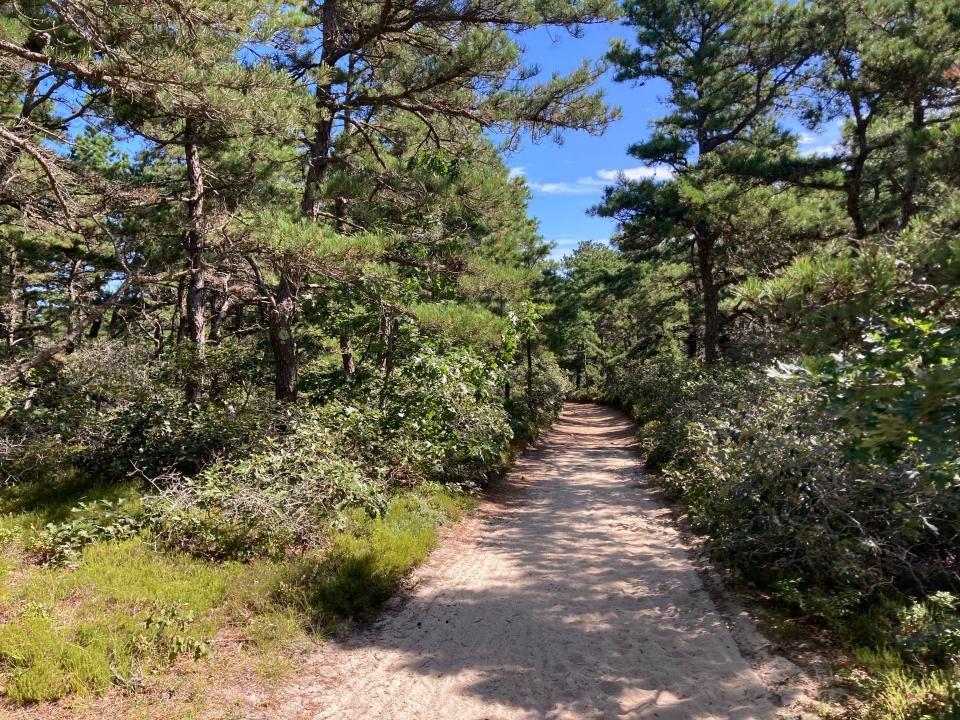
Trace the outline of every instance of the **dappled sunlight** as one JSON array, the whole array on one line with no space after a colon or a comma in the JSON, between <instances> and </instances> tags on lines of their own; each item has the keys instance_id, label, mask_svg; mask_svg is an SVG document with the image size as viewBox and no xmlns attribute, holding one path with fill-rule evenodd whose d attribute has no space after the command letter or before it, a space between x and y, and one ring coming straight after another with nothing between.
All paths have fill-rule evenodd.
<instances>
[{"instance_id":1,"label":"dappled sunlight","mask_svg":"<svg viewBox=\"0 0 960 720\"><path fill-rule=\"evenodd\" d=\"M758 718L775 717L766 689L744 660L703 587L674 528L662 516L662 508L646 489L630 423L620 414L600 406L570 404L552 431L524 455L475 520L467 522L477 535L467 541L452 540L430 562L416 591L397 609L372 627L332 644L316 662L317 685L303 688L286 710L291 717L474 718Z\"/></svg>"}]
</instances>

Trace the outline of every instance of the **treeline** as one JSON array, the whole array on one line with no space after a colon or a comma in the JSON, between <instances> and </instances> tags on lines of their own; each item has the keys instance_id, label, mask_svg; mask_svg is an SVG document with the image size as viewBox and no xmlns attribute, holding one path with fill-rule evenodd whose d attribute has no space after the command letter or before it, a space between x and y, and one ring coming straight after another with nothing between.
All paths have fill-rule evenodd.
<instances>
[{"instance_id":1,"label":"treeline","mask_svg":"<svg viewBox=\"0 0 960 720\"><path fill-rule=\"evenodd\" d=\"M665 94L666 111L628 152L666 179L624 180L609 188L594 213L619 221L612 247L584 243L545 281L554 303L550 326L551 342L583 395L619 403L636 418L649 465L681 499L691 520L717 557L799 615L811 616L856 648L869 671L850 677L877 696L876 717L956 717L960 573L960 425L960 301L960 6L945 0L846 0L804 3L757 0L659 0L625 3L626 21L636 40L615 45L609 56L621 82L650 83Z\"/></svg>"},{"instance_id":2,"label":"treeline","mask_svg":"<svg viewBox=\"0 0 960 720\"><path fill-rule=\"evenodd\" d=\"M435 525L458 510L457 488L475 487L559 413L567 382L539 337L534 289L549 249L526 214L527 189L509 175L498 153L524 136L540 138L567 130L602 131L614 113L591 88L601 69L585 63L575 72L539 80L519 49L517 33L545 26L568 32L616 15L613 3L512 1L451 2L332 0L276 4L249 0L23 1L0 6L0 515L2 599L0 682L8 699L28 703L117 685L137 690L179 653L202 655L219 626L232 622L262 634L245 640L270 651L284 627L320 627L335 615L358 616L375 606L431 547ZM76 588L73 601L42 592L40 578ZM236 583L253 588L243 600L230 599ZM259 559L243 568L222 561Z\"/></svg>"}]
</instances>

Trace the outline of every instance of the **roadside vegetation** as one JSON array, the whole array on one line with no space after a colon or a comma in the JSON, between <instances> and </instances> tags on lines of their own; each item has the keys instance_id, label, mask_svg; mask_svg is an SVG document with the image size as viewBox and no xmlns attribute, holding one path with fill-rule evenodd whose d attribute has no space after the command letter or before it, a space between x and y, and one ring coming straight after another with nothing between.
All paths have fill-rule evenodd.
<instances>
[{"instance_id":1,"label":"roadside vegetation","mask_svg":"<svg viewBox=\"0 0 960 720\"><path fill-rule=\"evenodd\" d=\"M776 625L794 637L824 637L847 656L837 671L867 702L861 710L824 704L825 716L907 719L960 717L960 357L958 285L960 213L960 17L955 3L938 0L794 2L670 0L626 3L626 22L636 39L616 45L609 56L622 82L666 82L666 111L628 152L660 173L653 179L621 179L594 210L619 222L612 246L584 243L545 281L554 307L548 319L552 346L575 381L577 396L619 404L635 418L648 467L679 501L710 553L765 598Z\"/></svg>"}]
</instances>

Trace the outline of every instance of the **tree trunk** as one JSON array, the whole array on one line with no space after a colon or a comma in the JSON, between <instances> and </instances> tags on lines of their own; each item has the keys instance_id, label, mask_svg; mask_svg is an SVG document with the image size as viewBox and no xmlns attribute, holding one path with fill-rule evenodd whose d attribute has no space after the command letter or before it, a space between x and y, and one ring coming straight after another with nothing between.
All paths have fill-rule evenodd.
<instances>
[{"instance_id":1,"label":"tree trunk","mask_svg":"<svg viewBox=\"0 0 960 720\"><path fill-rule=\"evenodd\" d=\"M306 217L316 220L320 217L322 210L322 199L320 195L320 189L330 164L335 116L335 107L332 82L323 84L318 84L315 91L315 107L319 117L314 126L314 136L309 145L307 175L300 209ZM325 0L322 9L322 23L323 33L320 62L321 67L329 73L335 69L339 44L338 12L337 0Z\"/></svg>"},{"instance_id":2,"label":"tree trunk","mask_svg":"<svg viewBox=\"0 0 960 720\"><path fill-rule=\"evenodd\" d=\"M212 343L218 343L221 339L223 327L234 305L230 295L224 293L222 301L217 309L213 314L211 320L208 341Z\"/></svg>"},{"instance_id":3,"label":"tree trunk","mask_svg":"<svg viewBox=\"0 0 960 720\"><path fill-rule=\"evenodd\" d=\"M696 359L698 352L698 333L696 327L691 327L688 333L685 341L686 351L686 356L691 359Z\"/></svg>"},{"instance_id":4,"label":"tree trunk","mask_svg":"<svg viewBox=\"0 0 960 720\"><path fill-rule=\"evenodd\" d=\"M529 337L526 341L526 363L527 367L526 376L526 389L528 409L532 411L533 407L533 375L532 352L532 341Z\"/></svg>"},{"instance_id":5,"label":"tree trunk","mask_svg":"<svg viewBox=\"0 0 960 720\"><path fill-rule=\"evenodd\" d=\"M204 218L204 175L200 161L197 135L198 129L195 119L187 118L185 126L185 142L184 146L190 195L187 202L188 212L188 227L186 240L190 271L186 295L185 320L185 337L190 346L192 357L192 366L189 370L185 389L186 401L193 403L198 402L203 392L205 349L205 305L206 299L204 257L205 245Z\"/></svg>"},{"instance_id":6,"label":"tree trunk","mask_svg":"<svg viewBox=\"0 0 960 720\"><path fill-rule=\"evenodd\" d=\"M110 320L108 324L108 334L111 339L115 339L119 337L124 333L126 326L126 322L120 307L117 305L111 314Z\"/></svg>"},{"instance_id":7,"label":"tree trunk","mask_svg":"<svg viewBox=\"0 0 960 720\"><path fill-rule=\"evenodd\" d=\"M704 319L704 330L703 341L705 363L712 364L719 360L720 315L719 310L719 292L714 275L714 258L715 236L709 231L697 232L696 244L698 269L701 285Z\"/></svg>"},{"instance_id":8,"label":"tree trunk","mask_svg":"<svg viewBox=\"0 0 960 720\"><path fill-rule=\"evenodd\" d=\"M390 335L390 321L385 313L382 312L380 316L378 334L377 364L381 371L385 371L385 366Z\"/></svg>"},{"instance_id":9,"label":"tree trunk","mask_svg":"<svg viewBox=\"0 0 960 720\"><path fill-rule=\"evenodd\" d=\"M578 345L576 372L576 388L578 391L581 387L582 381L582 376L585 370L586 362L584 345L581 341Z\"/></svg>"},{"instance_id":10,"label":"tree trunk","mask_svg":"<svg viewBox=\"0 0 960 720\"><path fill-rule=\"evenodd\" d=\"M343 368L346 374L349 376L354 374L356 369L351 344L352 333L345 329L340 333L339 342Z\"/></svg>"},{"instance_id":11,"label":"tree trunk","mask_svg":"<svg viewBox=\"0 0 960 720\"><path fill-rule=\"evenodd\" d=\"M9 285L8 302L8 307L5 328L5 338L7 346L10 347L14 345L16 341L16 335L20 312L20 297L17 268L18 259L16 249L11 247L9 255L9 266L8 281Z\"/></svg>"},{"instance_id":12,"label":"tree trunk","mask_svg":"<svg viewBox=\"0 0 960 720\"><path fill-rule=\"evenodd\" d=\"M269 340L274 355L275 373L275 398L281 401L294 401L298 393L298 354L294 330L294 326L299 276L286 268L280 273L280 282L267 318Z\"/></svg>"},{"instance_id":13,"label":"tree trunk","mask_svg":"<svg viewBox=\"0 0 960 720\"><path fill-rule=\"evenodd\" d=\"M388 392L390 379L394 365L394 357L396 341L396 336L399 331L399 321L395 319L391 322L387 342L384 364L384 374L379 403L379 407L381 411L385 408Z\"/></svg>"},{"instance_id":14,"label":"tree trunk","mask_svg":"<svg viewBox=\"0 0 960 720\"><path fill-rule=\"evenodd\" d=\"M860 241L867 236L867 230L861 209L861 197L864 171L868 155L868 150L866 134L867 126L862 124L857 127L858 147L858 152L852 160L848 178L847 189L846 210L854 226L855 241L850 244L857 252L860 247Z\"/></svg>"},{"instance_id":15,"label":"tree trunk","mask_svg":"<svg viewBox=\"0 0 960 720\"><path fill-rule=\"evenodd\" d=\"M919 168L920 160L923 154L920 150L913 151L908 147L906 168L903 189L901 195L901 219L900 224L901 228L906 227L917 210L916 203L916 194L919 184ZM914 99L912 106L912 116L910 128L911 145L916 142L925 125L925 111L923 106L922 99Z\"/></svg>"}]
</instances>

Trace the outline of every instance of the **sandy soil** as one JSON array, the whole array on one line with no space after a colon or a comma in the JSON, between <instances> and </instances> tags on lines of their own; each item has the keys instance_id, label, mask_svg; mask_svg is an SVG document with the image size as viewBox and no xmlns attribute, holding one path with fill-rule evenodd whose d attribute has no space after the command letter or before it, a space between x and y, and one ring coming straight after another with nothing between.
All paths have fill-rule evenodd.
<instances>
[{"instance_id":1,"label":"sandy soil","mask_svg":"<svg viewBox=\"0 0 960 720\"><path fill-rule=\"evenodd\" d=\"M478 513L451 532L415 578L415 587L374 625L338 642L329 642L306 665L299 683L281 693L284 699L262 718L473 720L633 718L742 720L778 717L777 698L740 651L727 622L706 591L683 540L644 479L629 420L614 411L594 405L569 404L552 431L522 457L504 483Z\"/></svg>"}]
</instances>

